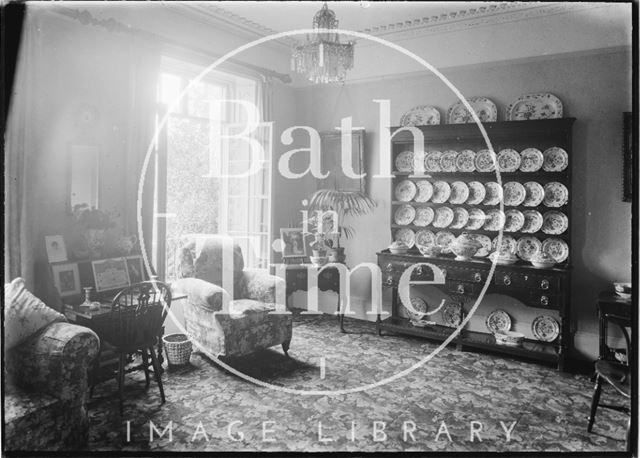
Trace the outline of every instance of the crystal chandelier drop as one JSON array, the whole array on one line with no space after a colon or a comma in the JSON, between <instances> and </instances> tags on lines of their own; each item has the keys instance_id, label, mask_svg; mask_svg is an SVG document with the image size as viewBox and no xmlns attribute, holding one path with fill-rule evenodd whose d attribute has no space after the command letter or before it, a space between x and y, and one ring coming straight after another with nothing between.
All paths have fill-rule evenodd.
<instances>
[{"instance_id":1,"label":"crystal chandelier drop","mask_svg":"<svg viewBox=\"0 0 640 458\"><path fill-rule=\"evenodd\" d=\"M292 53L291 63L292 71L303 74L313 83L323 83L344 82L347 70L353 68L354 48L354 42L340 43L338 33L329 30L338 28L338 21L333 11L329 9L326 2L315 15L313 21L314 32L312 37L307 36L307 41L303 44L295 46Z\"/></svg>"}]
</instances>

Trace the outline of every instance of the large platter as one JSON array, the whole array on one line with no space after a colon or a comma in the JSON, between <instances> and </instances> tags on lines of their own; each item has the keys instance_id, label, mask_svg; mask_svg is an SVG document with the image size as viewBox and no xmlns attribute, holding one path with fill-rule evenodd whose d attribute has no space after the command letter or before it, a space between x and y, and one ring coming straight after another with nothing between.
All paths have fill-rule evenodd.
<instances>
[{"instance_id":1,"label":"large platter","mask_svg":"<svg viewBox=\"0 0 640 458\"><path fill-rule=\"evenodd\" d=\"M446 150L442 155L440 159L440 168L442 172L456 172L457 169L456 162L458 154L455 150Z\"/></svg>"},{"instance_id":2,"label":"large platter","mask_svg":"<svg viewBox=\"0 0 640 458\"><path fill-rule=\"evenodd\" d=\"M394 192L396 200L403 202L408 202L412 200L416 195L417 189L415 184L410 180L403 180L397 184Z\"/></svg>"},{"instance_id":3,"label":"large platter","mask_svg":"<svg viewBox=\"0 0 640 458\"><path fill-rule=\"evenodd\" d=\"M541 204L544 200L545 192L543 186L537 182L530 181L532 182L527 182L523 185L525 189L526 195L524 200L523 205L529 207L535 207Z\"/></svg>"},{"instance_id":4,"label":"large platter","mask_svg":"<svg viewBox=\"0 0 640 458\"><path fill-rule=\"evenodd\" d=\"M469 191L469 196L467 200L467 204L471 205L475 205L479 204L484 200L486 193L485 186L481 182L477 181L472 181L467 184Z\"/></svg>"},{"instance_id":5,"label":"large platter","mask_svg":"<svg viewBox=\"0 0 640 458\"><path fill-rule=\"evenodd\" d=\"M416 211L416 215L413 224L416 226L424 227L429 225L433 222L434 216L434 210L430 207L419 207Z\"/></svg>"},{"instance_id":6,"label":"large platter","mask_svg":"<svg viewBox=\"0 0 640 458\"><path fill-rule=\"evenodd\" d=\"M523 203L526 197L526 191L524 187L521 183L514 181L505 184L503 188L504 204L506 206L517 206Z\"/></svg>"},{"instance_id":7,"label":"large platter","mask_svg":"<svg viewBox=\"0 0 640 458\"><path fill-rule=\"evenodd\" d=\"M564 213L557 211L549 211L544 214L543 221L542 230L545 234L554 235L558 235L564 233L568 229L569 223L568 217Z\"/></svg>"},{"instance_id":8,"label":"large platter","mask_svg":"<svg viewBox=\"0 0 640 458\"><path fill-rule=\"evenodd\" d=\"M488 330L493 333L509 331L511 327L511 318L505 311L501 310L493 310L487 317L485 323Z\"/></svg>"},{"instance_id":9,"label":"large platter","mask_svg":"<svg viewBox=\"0 0 640 458\"><path fill-rule=\"evenodd\" d=\"M416 182L417 190L417 194L415 197L415 201L421 203L428 202L431 198L433 194L433 187L432 183L426 180L421 180Z\"/></svg>"},{"instance_id":10,"label":"large platter","mask_svg":"<svg viewBox=\"0 0 640 458\"><path fill-rule=\"evenodd\" d=\"M439 204L446 202L449 198L451 193L451 188L448 182L442 181L437 181L433 184L434 190L432 198L432 202Z\"/></svg>"},{"instance_id":11,"label":"large platter","mask_svg":"<svg viewBox=\"0 0 640 458\"><path fill-rule=\"evenodd\" d=\"M538 340L546 342L553 342L559 336L560 330L559 324L554 318L549 316L542 315L537 317L536 317L532 323L532 332L535 338Z\"/></svg>"},{"instance_id":12,"label":"large platter","mask_svg":"<svg viewBox=\"0 0 640 458\"><path fill-rule=\"evenodd\" d=\"M563 114L563 106L561 101L555 95L548 93L535 93L523 95L515 101L509 105L506 111L506 116L508 121L534 120L541 119L547 119L562 118Z\"/></svg>"},{"instance_id":13,"label":"large platter","mask_svg":"<svg viewBox=\"0 0 640 458\"><path fill-rule=\"evenodd\" d=\"M521 158L520 171L523 172L536 172L543 167L544 158L543 154L539 149L535 148L527 148L520 153Z\"/></svg>"},{"instance_id":14,"label":"large platter","mask_svg":"<svg viewBox=\"0 0 640 458\"><path fill-rule=\"evenodd\" d=\"M523 260L528 262L541 251L542 247L540 240L535 237L531 236L526 236L520 238L517 242L516 253L519 258Z\"/></svg>"},{"instance_id":15,"label":"large platter","mask_svg":"<svg viewBox=\"0 0 640 458\"><path fill-rule=\"evenodd\" d=\"M543 170L547 172L562 172L567 168L569 159L567 152L563 149L559 147L551 147L544 151L543 156Z\"/></svg>"},{"instance_id":16,"label":"large platter","mask_svg":"<svg viewBox=\"0 0 640 458\"><path fill-rule=\"evenodd\" d=\"M414 155L413 151L403 151L399 153L395 160L395 166L397 171L403 173L410 173L413 171Z\"/></svg>"},{"instance_id":17,"label":"large platter","mask_svg":"<svg viewBox=\"0 0 640 458\"><path fill-rule=\"evenodd\" d=\"M413 206L409 205L402 205L396 209L394 216L394 220L396 224L401 225L408 225L412 223L416 215L416 210Z\"/></svg>"},{"instance_id":18,"label":"large platter","mask_svg":"<svg viewBox=\"0 0 640 458\"><path fill-rule=\"evenodd\" d=\"M402 116L400 120L400 126L412 126L435 125L440 124L440 112L436 107L429 105L421 105L412 108L404 114Z\"/></svg>"},{"instance_id":19,"label":"large platter","mask_svg":"<svg viewBox=\"0 0 640 458\"><path fill-rule=\"evenodd\" d=\"M443 307L441 312L442 316L442 320L444 325L450 327L455 327L459 326L462 320L462 308L459 303L447 302Z\"/></svg>"},{"instance_id":20,"label":"large platter","mask_svg":"<svg viewBox=\"0 0 640 458\"><path fill-rule=\"evenodd\" d=\"M569 248L567 244L564 240L555 237L551 237L546 239L542 244L542 251L549 256L554 259L555 263L562 263L568 258L569 254Z\"/></svg>"},{"instance_id":21,"label":"large platter","mask_svg":"<svg viewBox=\"0 0 640 458\"><path fill-rule=\"evenodd\" d=\"M434 228L445 228L449 226L453 221L454 217L454 213L452 209L448 207L444 206L436 209L433 224Z\"/></svg>"},{"instance_id":22,"label":"large platter","mask_svg":"<svg viewBox=\"0 0 640 458\"><path fill-rule=\"evenodd\" d=\"M468 103L472 108L481 122L497 122L497 109L495 103L484 97L472 97L467 99ZM464 105L462 101L458 101L449 108L447 120L449 124L456 124L473 123L474 119Z\"/></svg>"},{"instance_id":23,"label":"large platter","mask_svg":"<svg viewBox=\"0 0 640 458\"><path fill-rule=\"evenodd\" d=\"M429 151L425 154L424 165L425 172L430 172L434 173L441 172L440 160L442 156L442 152L435 150L431 150L433 151Z\"/></svg>"},{"instance_id":24,"label":"large platter","mask_svg":"<svg viewBox=\"0 0 640 458\"><path fill-rule=\"evenodd\" d=\"M470 208L469 211L469 220L466 226L466 229L473 230L478 230L482 228L485 222L486 218L485 212L481 209L477 208Z\"/></svg>"},{"instance_id":25,"label":"large platter","mask_svg":"<svg viewBox=\"0 0 640 458\"><path fill-rule=\"evenodd\" d=\"M521 157L516 150L511 149L507 148L502 150L498 153L497 158L498 167L501 172L514 172L518 170L521 164Z\"/></svg>"},{"instance_id":26,"label":"large platter","mask_svg":"<svg viewBox=\"0 0 640 458\"><path fill-rule=\"evenodd\" d=\"M421 246L431 246L435 245L435 235L431 230L423 230L418 231L415 235L415 243L418 247Z\"/></svg>"},{"instance_id":27,"label":"large platter","mask_svg":"<svg viewBox=\"0 0 640 458\"><path fill-rule=\"evenodd\" d=\"M490 150L486 149L482 149L477 152L475 158L475 167L478 172L491 172L495 171L496 165L496 161L494 161L494 153Z\"/></svg>"},{"instance_id":28,"label":"large platter","mask_svg":"<svg viewBox=\"0 0 640 458\"><path fill-rule=\"evenodd\" d=\"M474 172L476 169L475 162L475 158L476 154L473 150L465 149L458 154L456 160L456 167L459 172Z\"/></svg>"},{"instance_id":29,"label":"large platter","mask_svg":"<svg viewBox=\"0 0 640 458\"><path fill-rule=\"evenodd\" d=\"M543 202L545 206L555 208L561 207L567 204L569 198L569 194L568 190L565 185L559 182L550 182L545 184L544 189L544 198Z\"/></svg>"},{"instance_id":30,"label":"large platter","mask_svg":"<svg viewBox=\"0 0 640 458\"><path fill-rule=\"evenodd\" d=\"M460 229L464 228L467 224L469 220L469 213L465 208L461 207L457 207L453 210L454 216L453 222L449 225L453 229Z\"/></svg>"},{"instance_id":31,"label":"large platter","mask_svg":"<svg viewBox=\"0 0 640 458\"><path fill-rule=\"evenodd\" d=\"M411 229L407 228L402 228L397 230L395 234L395 241L399 241L404 243L408 248L412 248L415 243L415 233Z\"/></svg>"}]
</instances>

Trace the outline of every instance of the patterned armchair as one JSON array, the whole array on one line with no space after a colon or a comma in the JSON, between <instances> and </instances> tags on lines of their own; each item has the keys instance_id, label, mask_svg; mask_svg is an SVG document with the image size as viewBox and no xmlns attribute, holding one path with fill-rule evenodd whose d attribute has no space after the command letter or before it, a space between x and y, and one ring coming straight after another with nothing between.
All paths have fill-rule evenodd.
<instances>
[{"instance_id":1,"label":"patterned armchair","mask_svg":"<svg viewBox=\"0 0 640 458\"><path fill-rule=\"evenodd\" d=\"M6 353L5 368L11 382L4 386L4 407L5 451L79 450L85 446L88 438L89 422L86 407L88 396L88 371L99 350L99 338L90 329L65 322L55 322Z\"/></svg>"},{"instance_id":2,"label":"patterned armchair","mask_svg":"<svg viewBox=\"0 0 640 458\"><path fill-rule=\"evenodd\" d=\"M243 257L239 245L229 238L215 235L195 235L183 237L178 246L176 265L178 279L172 286L176 293L184 293L188 296L183 309L186 330L196 346L200 345L217 357L248 355L258 349L281 345L286 355L292 336L292 315L286 309L286 305L277 301L276 286L284 292L284 280L259 270L244 269ZM232 253L233 263L227 267L226 275L233 275L233 298L221 287L223 267L222 262L223 252ZM228 300L228 309L222 306Z\"/></svg>"}]
</instances>

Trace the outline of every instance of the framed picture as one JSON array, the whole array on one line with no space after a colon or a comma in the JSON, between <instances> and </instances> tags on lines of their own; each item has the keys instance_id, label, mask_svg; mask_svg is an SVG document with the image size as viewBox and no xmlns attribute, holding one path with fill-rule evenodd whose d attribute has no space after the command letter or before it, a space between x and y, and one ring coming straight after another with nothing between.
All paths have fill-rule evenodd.
<instances>
[{"instance_id":1,"label":"framed picture","mask_svg":"<svg viewBox=\"0 0 640 458\"><path fill-rule=\"evenodd\" d=\"M354 129L351 134L351 147L352 145L350 170L343 169L342 133L338 128L337 131L325 132L321 133L321 166L323 171L325 170L329 172L328 178L318 179L318 189L326 188L344 191L356 191L364 194L366 191L365 177L360 177L365 171L364 157L365 139L365 133L364 129Z\"/></svg>"},{"instance_id":2,"label":"framed picture","mask_svg":"<svg viewBox=\"0 0 640 458\"><path fill-rule=\"evenodd\" d=\"M45 237L46 251L49 263L63 262L68 260L66 247L64 239L62 235L49 235Z\"/></svg>"},{"instance_id":3,"label":"framed picture","mask_svg":"<svg viewBox=\"0 0 640 458\"><path fill-rule=\"evenodd\" d=\"M303 232L302 228L280 228L281 239L284 243L284 246L282 254L283 258L298 257L306 257L306 249Z\"/></svg>"},{"instance_id":4,"label":"framed picture","mask_svg":"<svg viewBox=\"0 0 640 458\"><path fill-rule=\"evenodd\" d=\"M145 280L145 273L141 255L136 255L134 256L129 256L125 258L130 283L133 284L141 282Z\"/></svg>"},{"instance_id":5,"label":"framed picture","mask_svg":"<svg viewBox=\"0 0 640 458\"><path fill-rule=\"evenodd\" d=\"M623 201L628 202L632 202L633 190L633 179L632 181L634 167L633 154L633 118L632 113L626 111L623 115L623 197Z\"/></svg>"},{"instance_id":6,"label":"framed picture","mask_svg":"<svg viewBox=\"0 0 640 458\"><path fill-rule=\"evenodd\" d=\"M101 292L111 290L123 288L129 286L130 282L127 267L127 263L125 258L113 258L109 259L92 261L92 268L97 292Z\"/></svg>"},{"instance_id":7,"label":"framed picture","mask_svg":"<svg viewBox=\"0 0 640 458\"><path fill-rule=\"evenodd\" d=\"M77 263L66 263L64 264L52 264L51 269L54 281L54 284L62 298L73 296L80 295L81 291L78 266Z\"/></svg>"}]
</instances>

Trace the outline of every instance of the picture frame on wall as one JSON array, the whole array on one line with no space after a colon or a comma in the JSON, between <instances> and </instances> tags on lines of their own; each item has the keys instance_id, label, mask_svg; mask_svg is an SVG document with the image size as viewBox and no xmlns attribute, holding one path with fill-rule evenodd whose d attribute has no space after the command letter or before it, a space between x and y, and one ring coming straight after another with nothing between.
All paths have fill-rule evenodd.
<instances>
[{"instance_id":1,"label":"picture frame on wall","mask_svg":"<svg viewBox=\"0 0 640 458\"><path fill-rule=\"evenodd\" d=\"M80 295L81 291L79 272L77 263L63 263L59 264L51 264L51 270L55 286L59 293L61 298L65 298Z\"/></svg>"},{"instance_id":2,"label":"picture frame on wall","mask_svg":"<svg viewBox=\"0 0 640 458\"><path fill-rule=\"evenodd\" d=\"M623 115L623 202L631 202L633 194L633 129L633 117L631 112L624 112Z\"/></svg>"},{"instance_id":3,"label":"picture frame on wall","mask_svg":"<svg viewBox=\"0 0 640 458\"><path fill-rule=\"evenodd\" d=\"M127 287L130 283L126 259L124 258L111 258L109 259L92 261L92 266L96 290L98 292L108 291Z\"/></svg>"},{"instance_id":4,"label":"picture frame on wall","mask_svg":"<svg viewBox=\"0 0 640 458\"><path fill-rule=\"evenodd\" d=\"M125 258L130 284L134 284L142 282L145 280L145 273L141 255L133 255Z\"/></svg>"},{"instance_id":5,"label":"picture frame on wall","mask_svg":"<svg viewBox=\"0 0 640 458\"><path fill-rule=\"evenodd\" d=\"M68 257L65 243L63 235L46 235L45 238L46 252L49 263L63 262L68 260Z\"/></svg>"},{"instance_id":6,"label":"picture frame on wall","mask_svg":"<svg viewBox=\"0 0 640 458\"><path fill-rule=\"evenodd\" d=\"M281 228L280 231L281 239L284 243L283 247L282 256L284 258L302 258L307 256L304 234L302 228Z\"/></svg>"}]
</instances>

